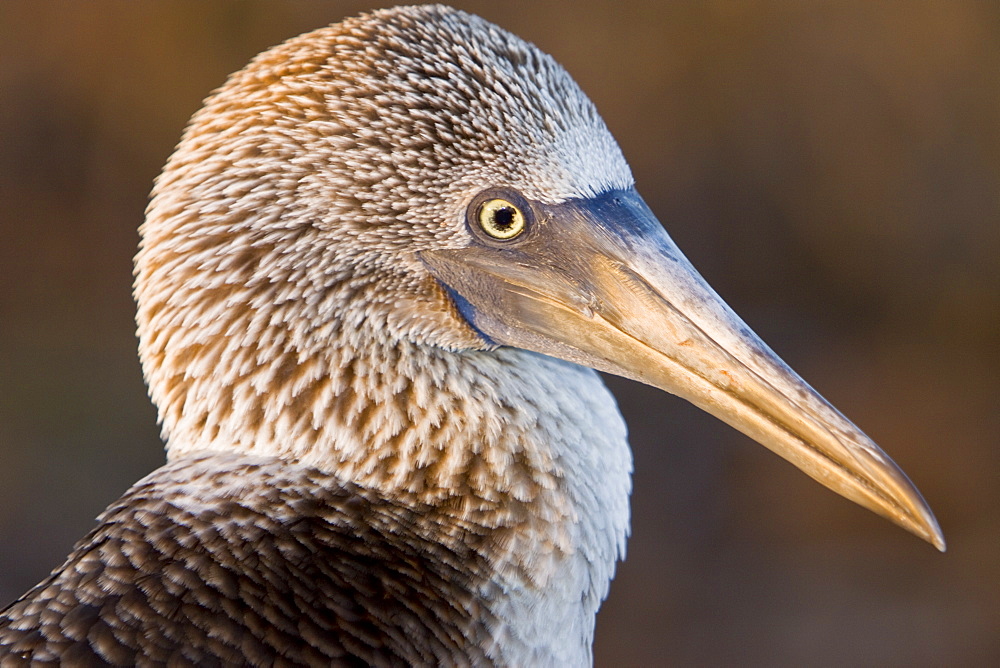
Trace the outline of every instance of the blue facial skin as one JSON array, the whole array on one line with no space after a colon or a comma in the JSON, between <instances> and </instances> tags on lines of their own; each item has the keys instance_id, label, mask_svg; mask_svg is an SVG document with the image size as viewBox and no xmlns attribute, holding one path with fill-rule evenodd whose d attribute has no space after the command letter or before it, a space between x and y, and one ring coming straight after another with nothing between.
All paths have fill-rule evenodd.
<instances>
[{"instance_id":1,"label":"blue facial skin","mask_svg":"<svg viewBox=\"0 0 1000 668\"><path fill-rule=\"evenodd\" d=\"M557 205L539 205L555 218L577 216L589 220L593 226L624 240L654 242L653 234L662 233L662 226L634 187L623 190L611 190L591 198L572 199ZM674 259L672 251L669 259Z\"/></svg>"},{"instance_id":2,"label":"blue facial skin","mask_svg":"<svg viewBox=\"0 0 1000 668\"><path fill-rule=\"evenodd\" d=\"M475 325L477 318L477 312L475 307L458 292L442 281L441 284L445 289L468 326L488 345L492 347L501 345L484 332Z\"/></svg>"},{"instance_id":3,"label":"blue facial skin","mask_svg":"<svg viewBox=\"0 0 1000 668\"><path fill-rule=\"evenodd\" d=\"M589 220L595 227L595 234L599 234L598 229L632 243L643 239L646 243L654 242L651 233L661 231L661 225L634 187L624 190L611 190L591 198L572 199L558 205L548 206L542 205L546 211L550 211L554 217L580 216ZM667 254L670 259L675 259L672 249L661 249L669 251Z\"/></svg>"}]
</instances>

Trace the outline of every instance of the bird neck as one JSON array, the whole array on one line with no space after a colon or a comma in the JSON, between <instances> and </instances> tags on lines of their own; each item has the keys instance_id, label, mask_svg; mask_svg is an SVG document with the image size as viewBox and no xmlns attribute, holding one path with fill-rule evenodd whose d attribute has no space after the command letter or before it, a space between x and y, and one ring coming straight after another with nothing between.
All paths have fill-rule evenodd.
<instances>
[{"instance_id":1,"label":"bird neck","mask_svg":"<svg viewBox=\"0 0 1000 668\"><path fill-rule=\"evenodd\" d=\"M522 658L587 660L596 610L606 594L616 561L623 555L628 523L631 459L624 426L613 399L594 371L544 356L514 349L451 351L401 340L371 344L378 336L363 324L349 336L369 343L356 347L346 340L268 359L259 349L227 359L225 352L211 356L217 364L189 377L183 407L161 410L171 462L213 451L275 457L319 470L372 491L396 504L428 508L479 534L490 531L496 540L486 542L504 597L493 602L494 612L527 649ZM154 374L149 383L166 395ZM240 359L255 361L243 371ZM200 368L189 359L186 368Z\"/></svg>"}]
</instances>

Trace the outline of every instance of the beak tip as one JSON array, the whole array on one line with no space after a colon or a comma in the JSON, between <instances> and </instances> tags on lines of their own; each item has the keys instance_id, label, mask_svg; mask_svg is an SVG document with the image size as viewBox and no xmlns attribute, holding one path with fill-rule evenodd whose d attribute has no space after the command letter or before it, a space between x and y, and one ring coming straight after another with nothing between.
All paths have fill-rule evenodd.
<instances>
[{"instance_id":1,"label":"beak tip","mask_svg":"<svg viewBox=\"0 0 1000 668\"><path fill-rule=\"evenodd\" d=\"M931 517L932 522L929 542L937 548L939 552L944 553L947 551L947 546L942 532L935 519Z\"/></svg>"}]
</instances>

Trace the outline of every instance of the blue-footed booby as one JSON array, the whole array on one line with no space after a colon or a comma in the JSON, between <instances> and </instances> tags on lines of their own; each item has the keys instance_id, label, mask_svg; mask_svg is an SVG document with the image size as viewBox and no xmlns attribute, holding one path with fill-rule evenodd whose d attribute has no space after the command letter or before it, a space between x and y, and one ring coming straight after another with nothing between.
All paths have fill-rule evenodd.
<instances>
[{"instance_id":1,"label":"blue-footed booby","mask_svg":"<svg viewBox=\"0 0 1000 668\"><path fill-rule=\"evenodd\" d=\"M623 421L595 369L627 377L684 397L763 444L823 484L944 549L941 532L921 495L889 457L795 374L735 315L696 272L637 193L628 164L592 103L551 56L482 19L438 5L381 10L303 35L259 55L205 101L157 181L142 229L134 276L141 363L165 438L168 462L128 490L50 576L0 613L0 663L63 662L69 665L589 665L595 616L625 548L632 462Z\"/></svg>"}]
</instances>

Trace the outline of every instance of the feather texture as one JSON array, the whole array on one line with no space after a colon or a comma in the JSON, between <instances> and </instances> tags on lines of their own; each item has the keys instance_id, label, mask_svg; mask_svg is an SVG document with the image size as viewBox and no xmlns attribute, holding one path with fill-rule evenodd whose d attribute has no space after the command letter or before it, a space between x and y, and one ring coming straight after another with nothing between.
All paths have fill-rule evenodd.
<instances>
[{"instance_id":1,"label":"feather texture","mask_svg":"<svg viewBox=\"0 0 1000 668\"><path fill-rule=\"evenodd\" d=\"M592 370L514 349L472 357L496 367L491 379L510 401L521 401L520 418L532 427L526 434L503 431L537 457L548 459L551 478L538 481L527 495L519 485L496 485L492 499L471 493L469 484L456 484L447 497L382 493L288 458L212 453L181 457L139 482L99 518L99 523L53 575L0 614L0 657L11 660L168 664L172 661L229 665L323 665L332 661L350 665L563 665L588 663L595 610L606 595L616 559L623 557L630 464L623 426L610 396ZM540 469L515 453L506 457L511 469L518 460L528 471ZM587 472L601 466L602 483L588 484Z\"/></svg>"},{"instance_id":2,"label":"feather texture","mask_svg":"<svg viewBox=\"0 0 1000 668\"><path fill-rule=\"evenodd\" d=\"M564 70L535 47L476 17L436 5L375 12L294 39L262 54L211 96L194 118L154 188L135 265L140 357L167 444L168 464L128 490L54 574L0 614L0 655L4 665L35 661L128 665L569 665L590 663L594 616L625 545L631 465L624 427L613 400L594 371L525 351L496 348L471 328L416 253L468 244L464 210L484 187L511 187L538 201L554 203L631 185L631 173L595 109Z\"/></svg>"}]
</instances>

